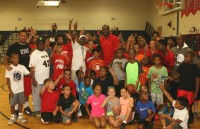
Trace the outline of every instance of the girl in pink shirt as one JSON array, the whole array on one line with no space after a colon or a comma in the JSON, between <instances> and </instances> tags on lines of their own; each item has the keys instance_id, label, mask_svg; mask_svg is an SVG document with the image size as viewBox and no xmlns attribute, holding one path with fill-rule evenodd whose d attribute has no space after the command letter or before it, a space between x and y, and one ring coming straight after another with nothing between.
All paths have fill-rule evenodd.
<instances>
[{"instance_id":1,"label":"girl in pink shirt","mask_svg":"<svg viewBox=\"0 0 200 129\"><path fill-rule=\"evenodd\" d=\"M89 116L90 120L93 120L95 127L100 128L105 128L106 126L106 120L104 107L103 109L101 106L105 98L106 97L102 94L101 93L101 85L97 84L93 86L93 88L94 94L88 98L87 103L86 110ZM89 107L90 103L92 108L91 112L90 114Z\"/></svg>"},{"instance_id":2,"label":"girl in pink shirt","mask_svg":"<svg viewBox=\"0 0 200 129\"><path fill-rule=\"evenodd\" d=\"M132 98L130 96L130 94L129 94L127 89L126 88L122 88L120 91L121 96L120 99L120 113L116 120L114 122L114 127L119 127L121 125L120 129L121 128L124 129L125 127L125 125L126 123L131 121L133 117L132 109L134 104L134 102Z\"/></svg>"}]
</instances>

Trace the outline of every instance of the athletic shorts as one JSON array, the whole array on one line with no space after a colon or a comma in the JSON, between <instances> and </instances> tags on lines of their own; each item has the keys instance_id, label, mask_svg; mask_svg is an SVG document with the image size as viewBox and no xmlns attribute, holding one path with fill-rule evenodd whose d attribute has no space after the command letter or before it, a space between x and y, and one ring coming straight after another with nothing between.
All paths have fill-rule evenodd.
<instances>
[{"instance_id":1,"label":"athletic shorts","mask_svg":"<svg viewBox=\"0 0 200 129\"><path fill-rule=\"evenodd\" d=\"M125 115L121 115L116 117L117 118L122 118L120 119L125 120L126 116Z\"/></svg>"},{"instance_id":2,"label":"athletic shorts","mask_svg":"<svg viewBox=\"0 0 200 129\"><path fill-rule=\"evenodd\" d=\"M66 123L67 120L69 120L70 122L71 118L70 116L63 115L62 113L61 117L62 115L62 122L65 123ZM71 105L70 107L64 110L66 114L67 113L68 114L71 110L72 112L73 106Z\"/></svg>"},{"instance_id":3,"label":"athletic shorts","mask_svg":"<svg viewBox=\"0 0 200 129\"><path fill-rule=\"evenodd\" d=\"M200 99L200 91L199 89L197 96L197 98L193 101L198 102Z\"/></svg>"},{"instance_id":4,"label":"athletic shorts","mask_svg":"<svg viewBox=\"0 0 200 129\"><path fill-rule=\"evenodd\" d=\"M182 129L184 128L179 125L181 124L176 124L174 128L172 129ZM166 124L167 126L171 124L172 122L170 120L166 119Z\"/></svg>"},{"instance_id":5,"label":"athletic shorts","mask_svg":"<svg viewBox=\"0 0 200 129\"><path fill-rule=\"evenodd\" d=\"M193 102L193 100L194 92L183 90L177 90L177 97L186 97L188 100L189 107Z\"/></svg>"},{"instance_id":6,"label":"athletic shorts","mask_svg":"<svg viewBox=\"0 0 200 129\"><path fill-rule=\"evenodd\" d=\"M163 93L158 94L152 93L151 94L151 99L153 103L153 104L162 105L163 103Z\"/></svg>"},{"instance_id":7,"label":"athletic shorts","mask_svg":"<svg viewBox=\"0 0 200 129\"><path fill-rule=\"evenodd\" d=\"M150 126L150 122L149 121L145 121L146 117L145 119L139 120L139 124L145 125L144 126L144 128L148 128Z\"/></svg>"},{"instance_id":8,"label":"athletic shorts","mask_svg":"<svg viewBox=\"0 0 200 129\"><path fill-rule=\"evenodd\" d=\"M32 80L30 76L25 76L24 79L24 95L27 96L31 95L32 93L32 88L31 90L32 84Z\"/></svg>"},{"instance_id":9,"label":"athletic shorts","mask_svg":"<svg viewBox=\"0 0 200 129\"><path fill-rule=\"evenodd\" d=\"M42 112L41 115L41 120L44 124L44 122L49 122L49 123L53 121L54 122L59 123L61 119L60 111L59 113L58 111L55 117L52 112Z\"/></svg>"},{"instance_id":10,"label":"athletic shorts","mask_svg":"<svg viewBox=\"0 0 200 129\"><path fill-rule=\"evenodd\" d=\"M103 114L96 116L92 116L92 118L97 117L101 117L106 115L104 114Z\"/></svg>"},{"instance_id":11,"label":"athletic shorts","mask_svg":"<svg viewBox=\"0 0 200 129\"><path fill-rule=\"evenodd\" d=\"M9 101L11 106L15 106L17 104L24 104L24 92L20 92L20 93L13 94L15 95L12 97L9 96Z\"/></svg>"},{"instance_id":12,"label":"athletic shorts","mask_svg":"<svg viewBox=\"0 0 200 129\"><path fill-rule=\"evenodd\" d=\"M109 111L111 112L107 112L106 115L109 116L114 116L114 115L113 111Z\"/></svg>"}]
</instances>

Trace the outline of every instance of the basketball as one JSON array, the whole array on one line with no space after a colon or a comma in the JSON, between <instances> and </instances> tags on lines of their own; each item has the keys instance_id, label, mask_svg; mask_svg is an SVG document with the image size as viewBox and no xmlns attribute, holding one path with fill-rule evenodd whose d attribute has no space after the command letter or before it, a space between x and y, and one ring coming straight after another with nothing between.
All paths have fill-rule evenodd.
<instances>
[{"instance_id":1,"label":"basketball","mask_svg":"<svg viewBox=\"0 0 200 129\"><path fill-rule=\"evenodd\" d=\"M131 84L129 84L125 87L127 88L129 93L132 94L136 93L135 85Z\"/></svg>"}]
</instances>

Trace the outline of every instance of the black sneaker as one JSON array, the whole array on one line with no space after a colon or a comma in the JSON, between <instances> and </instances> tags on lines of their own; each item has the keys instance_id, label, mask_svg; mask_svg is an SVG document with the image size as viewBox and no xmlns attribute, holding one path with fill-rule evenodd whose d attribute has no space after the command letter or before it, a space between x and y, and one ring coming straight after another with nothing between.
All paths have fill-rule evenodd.
<instances>
[{"instance_id":1,"label":"black sneaker","mask_svg":"<svg viewBox=\"0 0 200 129\"><path fill-rule=\"evenodd\" d=\"M26 114L30 116L34 116L35 115L34 112L33 113L29 107L25 107L27 108L24 108L24 114Z\"/></svg>"},{"instance_id":2,"label":"black sneaker","mask_svg":"<svg viewBox=\"0 0 200 129\"><path fill-rule=\"evenodd\" d=\"M120 127L120 129L125 129L125 125L127 124L123 123L122 123Z\"/></svg>"},{"instance_id":3,"label":"black sneaker","mask_svg":"<svg viewBox=\"0 0 200 129\"><path fill-rule=\"evenodd\" d=\"M17 119L19 115L19 110L15 110L14 113L14 118Z\"/></svg>"},{"instance_id":4,"label":"black sneaker","mask_svg":"<svg viewBox=\"0 0 200 129\"><path fill-rule=\"evenodd\" d=\"M76 123L78 123L79 122L78 118L77 118L75 113L73 114L72 115L72 121Z\"/></svg>"}]
</instances>

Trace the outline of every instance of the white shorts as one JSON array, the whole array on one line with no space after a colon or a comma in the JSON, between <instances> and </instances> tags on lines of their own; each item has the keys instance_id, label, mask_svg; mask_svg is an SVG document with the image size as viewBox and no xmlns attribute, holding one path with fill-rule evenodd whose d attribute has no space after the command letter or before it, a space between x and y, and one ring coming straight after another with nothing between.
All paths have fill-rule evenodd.
<instances>
[{"instance_id":1,"label":"white shorts","mask_svg":"<svg viewBox=\"0 0 200 129\"><path fill-rule=\"evenodd\" d=\"M151 92L151 97L153 104L162 105L163 103L163 93L158 94L152 93Z\"/></svg>"}]
</instances>

